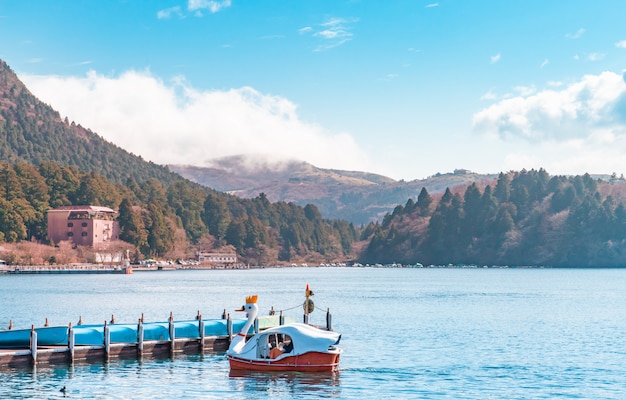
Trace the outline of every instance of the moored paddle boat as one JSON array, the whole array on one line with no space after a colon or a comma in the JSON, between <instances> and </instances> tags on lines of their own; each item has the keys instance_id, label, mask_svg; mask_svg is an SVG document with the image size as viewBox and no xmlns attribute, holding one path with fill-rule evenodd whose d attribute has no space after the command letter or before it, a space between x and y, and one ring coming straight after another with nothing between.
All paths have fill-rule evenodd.
<instances>
[{"instance_id":1,"label":"moored paddle boat","mask_svg":"<svg viewBox=\"0 0 626 400\"><path fill-rule=\"evenodd\" d=\"M295 323L280 325L263 331L256 334L248 340L245 340L258 314L257 295L246 297L246 305L235 311L246 311L247 321L240 331L232 340L227 353L231 371L286 371L309 372L331 372L337 370L342 349L337 346L341 338L339 333L323 330L307 324Z\"/></svg>"}]
</instances>

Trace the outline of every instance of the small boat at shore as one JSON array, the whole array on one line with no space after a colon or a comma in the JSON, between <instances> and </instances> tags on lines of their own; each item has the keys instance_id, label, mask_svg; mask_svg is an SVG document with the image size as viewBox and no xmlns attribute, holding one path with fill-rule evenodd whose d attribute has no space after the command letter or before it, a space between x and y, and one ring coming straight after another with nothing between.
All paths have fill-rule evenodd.
<instances>
[{"instance_id":1,"label":"small boat at shore","mask_svg":"<svg viewBox=\"0 0 626 400\"><path fill-rule=\"evenodd\" d=\"M246 305L235 311L246 311L247 321L238 334L232 339L227 354L231 371L269 371L326 372L337 371L342 350L338 345L342 336L338 333L320 329L311 325L300 323L294 323L276 326L258 333L246 340L249 332L258 314L257 295L246 297Z\"/></svg>"}]
</instances>

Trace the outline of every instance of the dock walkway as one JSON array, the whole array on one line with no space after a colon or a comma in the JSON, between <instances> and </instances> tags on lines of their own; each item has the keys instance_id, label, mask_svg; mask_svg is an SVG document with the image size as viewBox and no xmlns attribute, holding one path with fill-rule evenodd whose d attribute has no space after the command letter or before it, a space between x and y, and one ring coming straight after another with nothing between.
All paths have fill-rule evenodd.
<instances>
[{"instance_id":1,"label":"dock walkway","mask_svg":"<svg viewBox=\"0 0 626 400\"><path fill-rule=\"evenodd\" d=\"M172 314L167 322L144 322L142 316L136 324L75 325L36 328L0 331L0 369L42 364L71 364L75 362L102 362L113 358L138 359L145 357L172 357L177 354L217 353L227 350L234 332L239 332L246 323L246 319L231 319L229 314L219 319L203 320L199 313L195 320L181 321L174 321ZM284 317L282 314L258 317L248 333L249 336L271 327L293 322L293 318ZM330 313L327 313L327 329L331 330Z\"/></svg>"},{"instance_id":2,"label":"dock walkway","mask_svg":"<svg viewBox=\"0 0 626 400\"><path fill-rule=\"evenodd\" d=\"M114 358L133 358L171 356L178 354L191 354L226 351L234 332L238 332L245 323L244 319L231 319L229 314L226 318L203 321L200 314L196 320L186 321L174 321L172 317L166 322L143 322L140 318L137 324L72 325L57 327L49 327L0 331L0 369L28 365L73 363L77 361L93 362L104 361ZM259 318L250 331L249 335L264 329L284 323L282 316L264 316Z\"/></svg>"},{"instance_id":3,"label":"dock walkway","mask_svg":"<svg viewBox=\"0 0 626 400\"><path fill-rule=\"evenodd\" d=\"M127 274L132 272L132 269L117 265L87 264L73 264L69 265L56 265L52 266L48 265L22 265L18 266L10 265L0 265L0 274Z\"/></svg>"}]
</instances>

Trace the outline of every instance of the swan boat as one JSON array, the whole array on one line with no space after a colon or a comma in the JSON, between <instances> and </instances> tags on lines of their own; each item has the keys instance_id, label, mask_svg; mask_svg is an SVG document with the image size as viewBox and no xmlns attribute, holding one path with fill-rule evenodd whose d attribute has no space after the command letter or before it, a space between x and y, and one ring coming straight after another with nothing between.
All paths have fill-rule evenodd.
<instances>
[{"instance_id":1,"label":"swan boat","mask_svg":"<svg viewBox=\"0 0 626 400\"><path fill-rule=\"evenodd\" d=\"M242 308L234 311L246 311L247 321L238 334L232 339L227 355L230 365L231 371L286 371L309 372L332 372L337 370L342 349L338 347L341 335L335 332L323 330L307 324L299 323L292 323L270 328L258 333L246 340L248 334L258 314L257 295L246 297L246 303Z\"/></svg>"}]
</instances>

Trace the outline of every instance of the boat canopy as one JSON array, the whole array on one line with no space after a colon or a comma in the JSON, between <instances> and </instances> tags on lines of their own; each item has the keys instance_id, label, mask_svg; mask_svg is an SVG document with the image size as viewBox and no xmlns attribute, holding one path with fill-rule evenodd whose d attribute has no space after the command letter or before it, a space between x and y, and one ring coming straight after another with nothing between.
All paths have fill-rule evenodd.
<instances>
[{"instance_id":1,"label":"boat canopy","mask_svg":"<svg viewBox=\"0 0 626 400\"><path fill-rule=\"evenodd\" d=\"M328 352L330 347L338 344L341 337L339 333L324 330L302 323L294 323L283 325L276 327L270 328L259 333L245 344L240 354L242 355L247 354L253 358L256 358L257 348L260 350L270 341L270 337L276 335L282 338L289 336L293 345L293 349L288 355L300 355L309 352Z\"/></svg>"}]
</instances>

